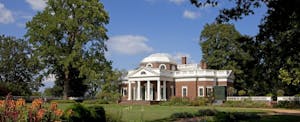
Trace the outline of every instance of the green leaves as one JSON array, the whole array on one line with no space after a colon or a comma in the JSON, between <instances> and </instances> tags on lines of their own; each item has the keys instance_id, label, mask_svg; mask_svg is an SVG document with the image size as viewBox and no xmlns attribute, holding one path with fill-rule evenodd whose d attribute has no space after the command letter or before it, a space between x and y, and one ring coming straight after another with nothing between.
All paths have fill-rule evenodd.
<instances>
[{"instance_id":1,"label":"green leaves","mask_svg":"<svg viewBox=\"0 0 300 122\"><path fill-rule=\"evenodd\" d=\"M109 18L102 4L97 0L49 0L44 11L38 13L32 20L27 23L27 27L28 31L26 36L34 46L34 53L36 57L39 57L46 66L50 72L56 74L64 83L64 92L65 98L69 90L68 86L69 82L98 80L105 67L110 67L111 64L105 59L104 54L106 50L105 42L108 38L106 34L107 30L104 26L109 23Z\"/></svg>"}]
</instances>

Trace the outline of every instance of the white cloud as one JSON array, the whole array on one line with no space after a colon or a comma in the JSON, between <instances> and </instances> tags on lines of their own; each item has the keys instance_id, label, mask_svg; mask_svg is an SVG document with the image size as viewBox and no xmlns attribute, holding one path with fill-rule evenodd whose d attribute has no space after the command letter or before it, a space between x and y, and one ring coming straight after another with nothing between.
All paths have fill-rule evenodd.
<instances>
[{"instance_id":1,"label":"white cloud","mask_svg":"<svg viewBox=\"0 0 300 122\"><path fill-rule=\"evenodd\" d=\"M176 4L179 5L185 2L187 0L170 0L168 1Z\"/></svg>"},{"instance_id":2,"label":"white cloud","mask_svg":"<svg viewBox=\"0 0 300 122\"><path fill-rule=\"evenodd\" d=\"M43 10L46 6L46 4L47 0L26 0L27 3L30 4L31 8L34 10Z\"/></svg>"},{"instance_id":3,"label":"white cloud","mask_svg":"<svg viewBox=\"0 0 300 122\"><path fill-rule=\"evenodd\" d=\"M183 14L183 17L189 19L195 19L201 16L200 15L199 13L187 10L185 10Z\"/></svg>"},{"instance_id":4,"label":"white cloud","mask_svg":"<svg viewBox=\"0 0 300 122\"><path fill-rule=\"evenodd\" d=\"M148 40L149 39L143 36L135 35L121 35L119 36L114 36L109 39L107 44L108 46L108 50L111 51L122 54L131 55L143 53L148 53L153 51L153 48L147 45L146 43Z\"/></svg>"},{"instance_id":5,"label":"white cloud","mask_svg":"<svg viewBox=\"0 0 300 122\"><path fill-rule=\"evenodd\" d=\"M11 11L5 8L4 4L0 3L0 23L5 24L13 23L15 20L13 16Z\"/></svg>"}]
</instances>

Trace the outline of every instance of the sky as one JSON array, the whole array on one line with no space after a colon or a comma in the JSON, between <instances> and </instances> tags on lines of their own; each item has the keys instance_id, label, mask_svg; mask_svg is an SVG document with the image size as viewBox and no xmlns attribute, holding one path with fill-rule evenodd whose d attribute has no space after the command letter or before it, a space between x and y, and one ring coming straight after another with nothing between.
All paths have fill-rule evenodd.
<instances>
[{"instance_id":1,"label":"sky","mask_svg":"<svg viewBox=\"0 0 300 122\"><path fill-rule=\"evenodd\" d=\"M142 59L151 54L156 53L167 53L173 56L173 58L179 61L182 56L186 56L189 63L199 63L202 57L202 53L199 44L199 38L205 24L209 24L214 22L215 18L219 13L220 8L229 7L234 3L222 0L217 7L206 6L201 8L197 8L190 4L188 0L99 0L104 4L105 10L109 13L110 21L106 27L108 31L107 34L109 38L106 43L108 48L106 55L107 58L113 62L113 68L130 70L136 68ZM34 15L45 8L46 4L45 0L0 0L0 34L22 38L26 31L26 22L31 20ZM238 21L231 21L230 23L234 24L236 28L241 34L253 36L258 33L258 26L260 23L262 18L266 12L266 8L264 7L255 10L255 15L248 16Z\"/></svg>"}]
</instances>

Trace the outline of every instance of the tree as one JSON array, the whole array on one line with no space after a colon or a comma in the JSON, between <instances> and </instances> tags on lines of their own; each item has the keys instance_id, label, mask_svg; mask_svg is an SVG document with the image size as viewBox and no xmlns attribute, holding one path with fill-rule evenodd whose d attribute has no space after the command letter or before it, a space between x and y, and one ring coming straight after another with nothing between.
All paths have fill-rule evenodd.
<instances>
[{"instance_id":1,"label":"tree","mask_svg":"<svg viewBox=\"0 0 300 122\"><path fill-rule=\"evenodd\" d=\"M233 25L229 24L220 24L214 23L212 24L206 24L201 34L200 39L200 43L203 55L203 60L208 64L208 68L215 69L222 69L231 70L234 72L236 79L234 83L235 89L239 90L244 89L242 90L247 90L249 83L253 83L253 80L251 80L252 75L250 74L253 68L251 63L254 59L250 51L254 51L249 46L254 42L250 37L243 36L237 31Z\"/></svg>"},{"instance_id":2,"label":"tree","mask_svg":"<svg viewBox=\"0 0 300 122\"><path fill-rule=\"evenodd\" d=\"M250 14L254 14L254 9L261 6L263 3L267 8L267 12L263 18L262 17L262 22L259 26L260 29L258 34L255 39L255 44L257 52L255 57L257 69L256 83L253 85L261 86L261 88L254 86L257 89L254 91L261 91L261 95L263 92L276 94L278 90L284 89L286 95L292 95L296 94L300 92L298 80L299 79L300 63L300 42L299 38L300 34L299 32L300 26L300 9L298 6L300 3L300 1L294 0L287 1L283 0L234 0L236 6L229 8L224 8L220 10L220 15L215 19L219 22L227 22L231 20L237 20L241 18ZM197 5L195 6L200 7L206 4L216 4L220 1L216 0L205 0L201 1L195 0L190 0L192 4Z\"/></svg>"},{"instance_id":3,"label":"tree","mask_svg":"<svg viewBox=\"0 0 300 122\"><path fill-rule=\"evenodd\" d=\"M36 59L32 58L31 51L32 51L30 46L27 41L25 41L22 39L18 39L14 37L10 37L2 35L0 37L0 87L1 91L0 95L7 95L8 92L12 92L12 95L30 95L34 90L38 90L38 88L41 84L41 78L35 76L38 72L40 67L39 66Z\"/></svg>"},{"instance_id":4,"label":"tree","mask_svg":"<svg viewBox=\"0 0 300 122\"><path fill-rule=\"evenodd\" d=\"M105 75L105 76L103 84L98 92L97 98L103 99L112 102L116 102L114 101L119 100L120 96L120 86L122 79L128 73L124 70L114 70Z\"/></svg>"},{"instance_id":5,"label":"tree","mask_svg":"<svg viewBox=\"0 0 300 122\"><path fill-rule=\"evenodd\" d=\"M65 100L72 92L70 85L74 84L79 87L90 81L98 80L106 67L110 67L111 63L105 59L104 53L107 49L106 48L105 42L108 38L106 34L107 30L104 26L109 23L109 18L102 4L97 0L48 0L46 9L41 12L38 12L33 18L33 19L26 24L27 30L26 36L33 45L35 50L34 51L35 57L38 57L43 64L48 73L56 74L58 79L63 86L63 96ZM73 91L78 91L78 89L73 89ZM84 81L86 83L80 83Z\"/></svg>"}]
</instances>

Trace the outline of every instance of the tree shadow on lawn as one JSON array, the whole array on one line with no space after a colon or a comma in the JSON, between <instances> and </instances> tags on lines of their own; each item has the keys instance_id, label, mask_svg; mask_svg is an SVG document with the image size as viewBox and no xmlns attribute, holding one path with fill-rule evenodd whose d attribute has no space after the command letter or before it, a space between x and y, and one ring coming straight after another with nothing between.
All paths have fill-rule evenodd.
<instances>
[{"instance_id":1,"label":"tree shadow on lawn","mask_svg":"<svg viewBox=\"0 0 300 122\"><path fill-rule=\"evenodd\" d=\"M217 112L215 115L211 116L205 116L207 115L200 116L202 115L197 115L197 113L189 113L188 117L187 115L186 117L187 112L176 113L177 114L182 115L184 116L174 116L175 113L168 117L166 118L153 120L151 121L146 121L149 122L168 122L172 121L181 122L199 122L203 121L208 122L241 122L239 121L248 122L300 122L300 116L298 115L272 115L268 114L265 112L221 112L217 111Z\"/></svg>"}]
</instances>

